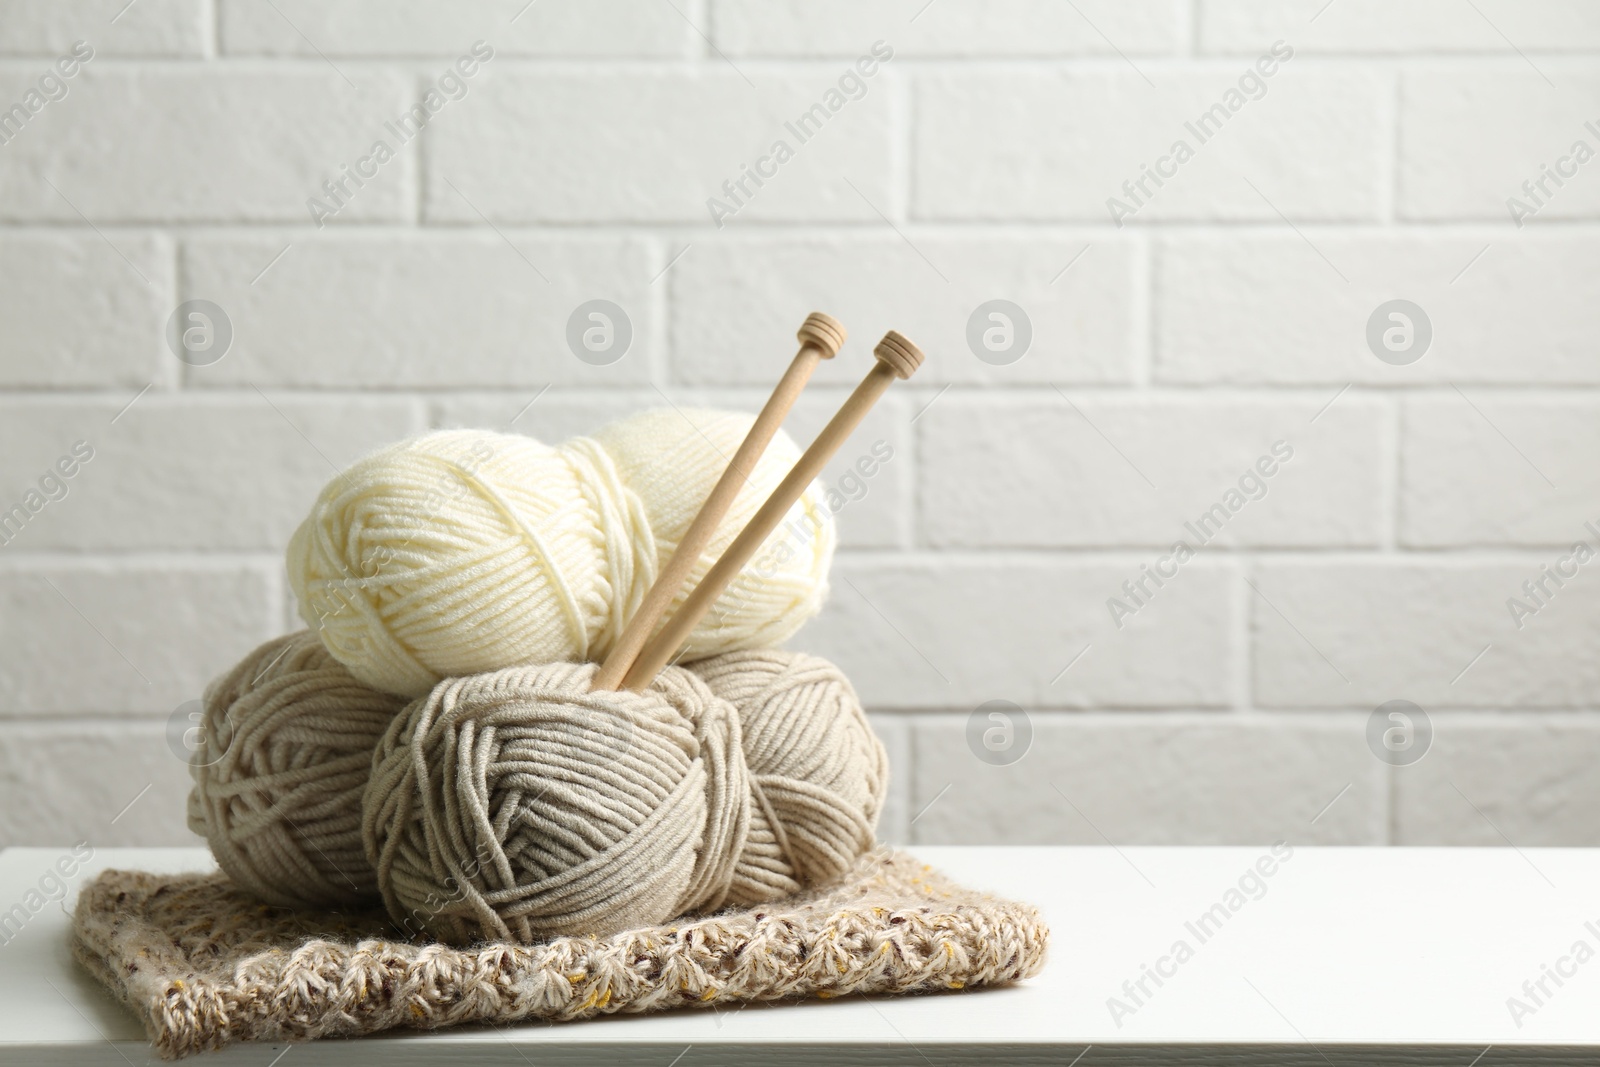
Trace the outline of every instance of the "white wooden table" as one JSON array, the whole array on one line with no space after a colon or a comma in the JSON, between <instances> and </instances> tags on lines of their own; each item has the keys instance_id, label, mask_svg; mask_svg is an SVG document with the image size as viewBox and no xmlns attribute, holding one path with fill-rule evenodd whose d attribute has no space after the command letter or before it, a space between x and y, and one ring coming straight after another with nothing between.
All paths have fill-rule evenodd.
<instances>
[{"instance_id":1,"label":"white wooden table","mask_svg":"<svg viewBox=\"0 0 1600 1067\"><path fill-rule=\"evenodd\" d=\"M684 1067L718 1064L1015 1063L1100 1064L1475 1064L1600 1063L1600 850L1426 849L1299 849L1235 898L1228 893L1269 851L1265 848L1021 848L920 847L913 852L963 881L1035 902L1053 926L1050 963L1041 977L1013 988L908 998L865 998L519 1026L391 1035L296 1045L243 1045L193 1061L204 1064L353 1065L634 1063ZM35 914L0 949L0 1064L144 1064L154 1059L133 1018L73 963L68 950L70 897ZM74 879L110 866L169 871L210 869L209 856L200 849L104 849ZM0 854L0 914L20 900L65 849L9 849ZM1198 919L1218 903L1227 914L1201 928ZM1146 965L1168 972L1159 986L1142 976ZM1573 951L1579 941L1598 955L1579 962ZM1523 986L1542 980L1547 993L1535 999ZM1512 996L1534 1009L1513 1019ZM1193 951L1181 961L1170 953L1179 940ZM1569 972L1557 986L1543 967Z\"/></svg>"}]
</instances>

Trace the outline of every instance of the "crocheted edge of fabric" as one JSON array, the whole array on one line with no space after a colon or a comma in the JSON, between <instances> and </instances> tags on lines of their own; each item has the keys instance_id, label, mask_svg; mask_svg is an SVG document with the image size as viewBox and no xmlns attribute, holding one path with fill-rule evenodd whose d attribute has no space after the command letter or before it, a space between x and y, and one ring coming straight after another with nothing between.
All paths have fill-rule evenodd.
<instances>
[{"instance_id":1,"label":"crocheted edge of fabric","mask_svg":"<svg viewBox=\"0 0 1600 1067\"><path fill-rule=\"evenodd\" d=\"M575 1020L606 1014L852 994L931 992L1010 983L1036 975L1044 964L1049 931L1035 907L963 888L906 853L883 850L864 857L841 883L803 896L603 938L565 937L537 945L494 943L467 948L367 937L338 940L314 935L294 946L234 955L216 948L211 934L225 927L259 933L301 924L295 913L253 902L219 874L162 876L133 871L106 871L81 891L74 918L74 956L138 1016L158 1054L169 1060L245 1040L292 1041L373 1033L393 1028L434 1029L466 1023ZM204 946L229 978L204 971L193 954ZM331 929L341 925L337 913L317 913L315 923ZM164 922L149 915L157 900Z\"/></svg>"}]
</instances>

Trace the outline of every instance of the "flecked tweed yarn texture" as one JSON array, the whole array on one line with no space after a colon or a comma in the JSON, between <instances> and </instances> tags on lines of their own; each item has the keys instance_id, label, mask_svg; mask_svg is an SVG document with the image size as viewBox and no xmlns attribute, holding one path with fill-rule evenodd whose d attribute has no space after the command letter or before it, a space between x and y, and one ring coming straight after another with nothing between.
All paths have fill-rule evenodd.
<instances>
[{"instance_id":1,"label":"flecked tweed yarn texture","mask_svg":"<svg viewBox=\"0 0 1600 1067\"><path fill-rule=\"evenodd\" d=\"M1043 966L1049 931L1035 908L960 887L903 852L877 851L861 858L842 882L807 895L685 922L629 930L609 937L564 937L536 945L485 943L461 949L400 938L381 912L336 913L275 909L241 892L223 874L170 876L108 870L82 891L76 908L74 952L79 961L138 1015L159 1055L171 1059L245 1040L291 1041L365 1034L393 1028L435 1029L459 1024L562 1020L759 1000L939 991L1009 983L1035 975Z\"/></svg>"},{"instance_id":2,"label":"flecked tweed yarn texture","mask_svg":"<svg viewBox=\"0 0 1600 1067\"><path fill-rule=\"evenodd\" d=\"M287 545L286 570L303 620L357 679L374 688L416 698L444 679L519 665L605 659L754 419L731 411L646 411L554 446L520 435L474 430L443 430L387 447L364 457L329 482ZM773 534L691 634L682 657L686 661L731 650L780 644L820 610L835 542L834 519L814 485L795 506L792 520ZM801 455L781 430L753 469L690 577L698 582Z\"/></svg>"}]
</instances>

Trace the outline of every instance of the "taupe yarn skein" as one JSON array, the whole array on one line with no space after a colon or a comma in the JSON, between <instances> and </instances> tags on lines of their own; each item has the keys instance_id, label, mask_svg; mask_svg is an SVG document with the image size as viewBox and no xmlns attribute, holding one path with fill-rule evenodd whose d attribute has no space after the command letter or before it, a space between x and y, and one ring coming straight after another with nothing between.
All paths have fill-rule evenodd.
<instances>
[{"instance_id":1,"label":"taupe yarn skein","mask_svg":"<svg viewBox=\"0 0 1600 1067\"><path fill-rule=\"evenodd\" d=\"M206 689L201 740L189 763L194 784L187 804L190 829L206 837L219 864L235 882L266 902L291 907L374 903L378 896L375 873L367 860L361 836L360 799L368 779L373 749L406 699L375 691L357 681L309 631L301 631L264 643Z\"/></svg>"},{"instance_id":2,"label":"taupe yarn skein","mask_svg":"<svg viewBox=\"0 0 1600 1067\"><path fill-rule=\"evenodd\" d=\"M385 903L400 924L460 945L487 938L536 941L567 933L598 936L695 912L774 899L839 876L869 847L886 786L885 754L842 675L821 660L777 653L731 653L713 678L752 701L738 709L685 668L668 667L645 692L590 692L595 663L520 667L443 682L398 715L379 744L363 806L363 834Z\"/></svg>"},{"instance_id":3,"label":"taupe yarn skein","mask_svg":"<svg viewBox=\"0 0 1600 1067\"><path fill-rule=\"evenodd\" d=\"M688 665L716 696L736 706L742 726L745 760L754 781L758 802L731 897L742 903L785 897L842 876L875 840L876 823L887 791L889 768L886 752L869 725L852 685L839 668L821 657L779 649L752 649L726 653Z\"/></svg>"}]
</instances>

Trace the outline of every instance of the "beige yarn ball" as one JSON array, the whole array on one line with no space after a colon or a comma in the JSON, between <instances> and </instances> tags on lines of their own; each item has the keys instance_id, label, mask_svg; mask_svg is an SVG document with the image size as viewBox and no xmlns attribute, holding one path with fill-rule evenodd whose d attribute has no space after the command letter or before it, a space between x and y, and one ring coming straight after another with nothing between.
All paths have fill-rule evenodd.
<instances>
[{"instance_id":1,"label":"beige yarn ball","mask_svg":"<svg viewBox=\"0 0 1600 1067\"><path fill-rule=\"evenodd\" d=\"M849 686L828 665L806 658L795 669L758 657L713 672L719 683L756 699L742 714L686 668L667 667L646 692L589 692L596 665L567 663L517 668L445 682L404 710L380 741L363 807L365 841L387 908L401 925L458 944L496 938L531 942L567 934L600 936L684 914L773 899L840 876L871 844L886 785L885 756Z\"/></svg>"},{"instance_id":2,"label":"beige yarn ball","mask_svg":"<svg viewBox=\"0 0 1600 1067\"><path fill-rule=\"evenodd\" d=\"M190 761L189 828L206 838L219 865L235 882L264 901L284 906L322 907L373 902L377 897L376 876L366 857L361 836L360 805L376 743L404 705L403 699L362 686L309 632L302 631L264 643L207 688L203 701L202 738Z\"/></svg>"},{"instance_id":3,"label":"beige yarn ball","mask_svg":"<svg viewBox=\"0 0 1600 1067\"><path fill-rule=\"evenodd\" d=\"M443 431L400 443L363 458L328 484L290 541L286 565L303 619L360 681L389 692L419 696L444 679L519 665L604 659L754 419L747 415L701 411L645 413L552 447L527 437L481 431ZM691 635L688 658L782 641L820 610L835 541L831 512L814 486ZM800 450L780 432L745 485L697 569L703 574L792 466Z\"/></svg>"},{"instance_id":4,"label":"beige yarn ball","mask_svg":"<svg viewBox=\"0 0 1600 1067\"><path fill-rule=\"evenodd\" d=\"M687 667L717 696L739 710L746 763L754 777L755 795L762 798L745 848L733 897L741 901L775 899L842 876L873 841L890 780L887 754L871 727L851 682L834 663L807 653L768 648L737 651L702 660Z\"/></svg>"}]
</instances>

